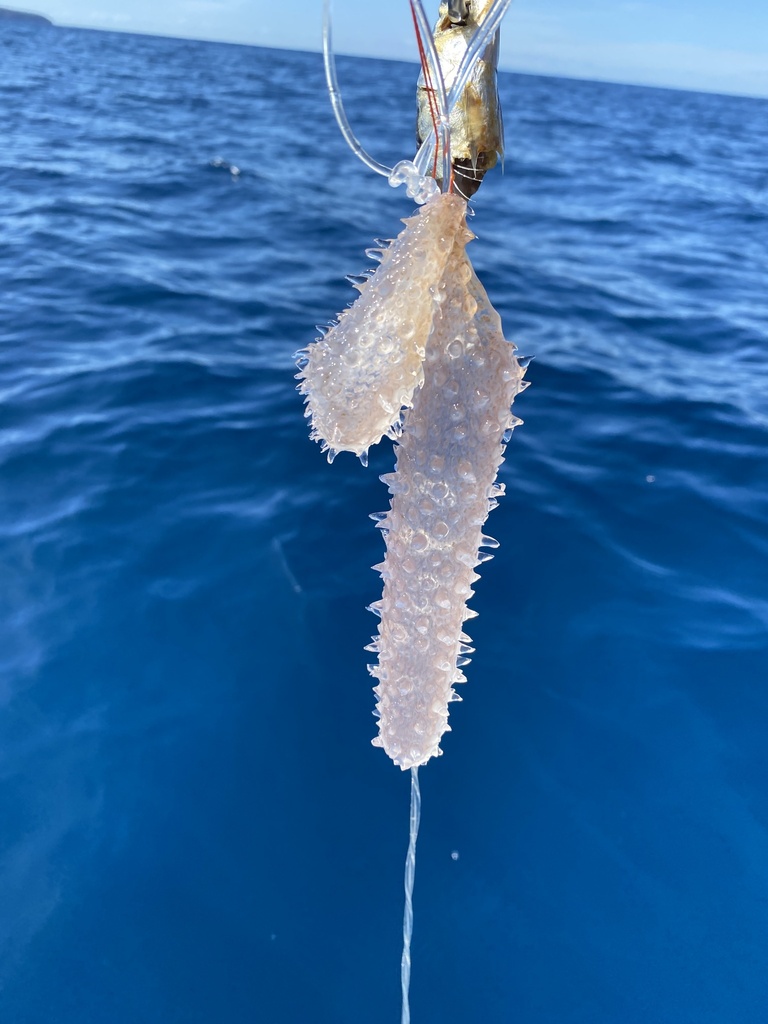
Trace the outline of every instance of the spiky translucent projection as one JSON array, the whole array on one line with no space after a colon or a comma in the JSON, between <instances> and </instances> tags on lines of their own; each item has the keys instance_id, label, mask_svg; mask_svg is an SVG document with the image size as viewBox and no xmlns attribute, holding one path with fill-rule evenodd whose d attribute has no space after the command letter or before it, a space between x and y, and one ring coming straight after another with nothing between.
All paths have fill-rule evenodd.
<instances>
[{"instance_id":1,"label":"spiky translucent projection","mask_svg":"<svg viewBox=\"0 0 768 1024\"><path fill-rule=\"evenodd\" d=\"M383 477L392 495L390 511L376 519L385 536L386 556L378 568L384 580L383 598L370 607L380 618L378 634L368 649L379 653L378 664L368 666L377 684L379 734L374 740L402 770L420 765L441 752L439 742L448 725L448 703L458 699L452 684L466 681L462 669L471 650L462 623L475 614L467 609L483 546L497 546L481 529L503 488L495 482L509 432L519 421L509 412L513 399L524 386L523 369L501 331L501 323L471 265L464 247L474 237L465 225L466 203L454 194L440 194L411 219L391 249L398 248L396 259L382 263L353 307L340 319L332 345L318 349L334 332L311 347L301 386L313 417L313 433L333 449L345 447L359 454L399 419L402 406L407 406L394 472ZM406 300L388 287L398 274L401 281L409 273ZM404 400L400 372L406 364L413 386ZM392 332L398 323L408 325L403 346ZM387 325L365 336L351 325ZM419 326L415 342L408 308L418 311ZM350 394L356 398L353 416L348 415ZM382 387L390 410L383 417Z\"/></svg>"}]
</instances>

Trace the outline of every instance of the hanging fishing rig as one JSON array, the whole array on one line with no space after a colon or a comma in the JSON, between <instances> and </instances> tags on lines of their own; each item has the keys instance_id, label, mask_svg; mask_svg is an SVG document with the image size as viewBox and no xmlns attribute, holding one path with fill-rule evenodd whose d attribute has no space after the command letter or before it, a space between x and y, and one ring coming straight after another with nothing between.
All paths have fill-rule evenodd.
<instances>
[{"instance_id":1,"label":"hanging fishing rig","mask_svg":"<svg viewBox=\"0 0 768 1024\"><path fill-rule=\"evenodd\" d=\"M299 357L299 388L306 398L312 433L332 460L338 450L349 450L366 462L368 449L385 435L397 439L396 471L382 477L391 494L390 511L372 516L385 535L386 556L378 568L384 581L382 599L369 606L381 623L367 650L378 653L378 663L368 669L380 682L376 688L379 734L374 740L402 770L410 769L411 791L409 840L404 881L403 949L401 958L402 1024L410 1024L409 998L416 843L421 803L417 768L442 752L438 742L448 729L448 704L460 699L452 684L467 681L462 670L473 650L462 623L478 614L467 608L478 565L493 556L479 549L499 546L481 528L505 487L495 481L512 428L523 422L511 413L512 399L526 387L525 366L503 335L500 321L465 252L473 236L466 225L467 202L503 153L502 124L496 85L499 24L512 0L448 0L442 4L433 36L421 0L409 0L422 67L418 87L417 154L389 168L368 154L351 129L341 99L331 41L330 0L325 0L323 47L327 84L336 120L349 147L371 169L387 178L392 187L405 183L408 196L421 207L394 241L367 253L380 264L372 275L351 280L361 294Z\"/></svg>"},{"instance_id":2,"label":"hanging fishing rig","mask_svg":"<svg viewBox=\"0 0 768 1024\"><path fill-rule=\"evenodd\" d=\"M417 152L413 160L402 160L392 168L371 157L356 137L348 121L341 96L333 51L330 0L324 0L323 51L327 84L333 111L343 136L352 150L367 167L387 178L394 188L405 183L408 196L421 205L438 191L457 193L467 200L477 191L485 173L503 157L503 124L497 89L497 72L499 48L499 25L512 0L450 0L441 4L437 24L432 32L421 0L409 0L416 35L421 71L417 87Z\"/></svg>"}]
</instances>

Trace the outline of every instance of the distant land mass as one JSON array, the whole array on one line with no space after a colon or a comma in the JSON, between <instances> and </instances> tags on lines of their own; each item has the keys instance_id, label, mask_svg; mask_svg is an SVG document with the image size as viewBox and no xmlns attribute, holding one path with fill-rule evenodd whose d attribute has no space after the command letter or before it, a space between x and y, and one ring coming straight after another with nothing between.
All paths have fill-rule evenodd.
<instances>
[{"instance_id":1,"label":"distant land mass","mask_svg":"<svg viewBox=\"0 0 768 1024\"><path fill-rule=\"evenodd\" d=\"M0 7L0 23L6 21L11 21L21 23L43 25L53 25L52 21L42 15L4 8Z\"/></svg>"}]
</instances>

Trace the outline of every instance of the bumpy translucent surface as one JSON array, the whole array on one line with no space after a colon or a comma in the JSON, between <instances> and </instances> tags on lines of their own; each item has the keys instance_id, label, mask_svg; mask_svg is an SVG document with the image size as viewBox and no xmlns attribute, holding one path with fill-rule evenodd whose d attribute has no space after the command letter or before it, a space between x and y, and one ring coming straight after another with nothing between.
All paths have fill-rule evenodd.
<instances>
[{"instance_id":1,"label":"bumpy translucent surface","mask_svg":"<svg viewBox=\"0 0 768 1024\"><path fill-rule=\"evenodd\" d=\"M501 330L501 324L464 251L472 235L465 223L466 203L455 195L438 195L421 208L382 256L381 265L369 280L358 285L362 295L327 334L308 347L300 379L312 420L312 436L333 451L350 450L360 455L389 432L407 406L395 472L386 478L393 496L390 510L380 524L385 530L387 553L380 569L385 582L382 600L374 609L382 616L378 635L369 649L379 652L379 664L370 668L376 678L380 732L375 741L403 769L422 764L440 752L439 741L448 726L448 703L457 698L452 684L463 681L469 639L462 631L483 542L482 527L500 489L494 482L502 458L504 433L517 422L509 410L522 384L522 370Z\"/></svg>"},{"instance_id":2,"label":"bumpy translucent surface","mask_svg":"<svg viewBox=\"0 0 768 1024\"><path fill-rule=\"evenodd\" d=\"M391 509L380 525L385 531L387 552L380 569L384 580L383 598L376 609L380 614L379 634L370 648L379 652L379 662L369 670L376 677L380 734L374 741L404 770L440 754L439 741L448 727L448 703L458 698L451 685L466 680L460 666L466 664L469 637L462 633L462 623L472 614L467 608L481 545L496 546L480 529L501 490L494 483L502 458L504 433L519 421L510 415L510 405L522 385L522 369L514 355L514 347L502 336L500 320L472 268L464 249L469 231L458 238L439 285L441 299L426 350L424 383L406 417L395 472L385 478L392 494Z\"/></svg>"},{"instance_id":3,"label":"bumpy translucent surface","mask_svg":"<svg viewBox=\"0 0 768 1024\"><path fill-rule=\"evenodd\" d=\"M347 449L360 456L392 429L422 383L425 350L433 319L436 290L459 231L463 231L465 205L457 195L438 195L403 223L407 226L381 256L381 263L372 277L355 285L362 292L353 305L340 315L338 324L306 349L306 361L299 375L301 393L307 396L308 413L311 417L312 437L334 452Z\"/></svg>"}]
</instances>

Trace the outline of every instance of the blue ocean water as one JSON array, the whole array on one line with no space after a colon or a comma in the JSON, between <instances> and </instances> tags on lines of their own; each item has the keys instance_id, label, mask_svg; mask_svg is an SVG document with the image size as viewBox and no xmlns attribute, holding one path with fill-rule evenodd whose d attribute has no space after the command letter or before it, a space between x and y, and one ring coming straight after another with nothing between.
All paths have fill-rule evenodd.
<instances>
[{"instance_id":1,"label":"blue ocean water","mask_svg":"<svg viewBox=\"0 0 768 1024\"><path fill-rule=\"evenodd\" d=\"M4 27L0 35L0 936L0 1018L6 1024L333 1024L399 1021L399 965L408 781L371 743L373 701L363 648L375 626L364 606L379 596L381 539L366 516L385 507L392 445L381 445L366 471L349 455L329 466L307 436L291 355L352 298L343 275L362 271L372 238L394 235L409 203L348 154L329 113L318 55L91 32ZM476 655L440 759L423 769L424 816L418 854L412 1002L414 1024L746 1024L766 1020L768 937L768 525L768 102L507 74L500 76L508 135L505 174L492 173L477 196L472 257L511 339L535 358L502 475L508 494L487 525L502 545L477 586ZM339 64L350 118L365 144L390 163L412 153L414 66L345 58Z\"/></svg>"}]
</instances>

